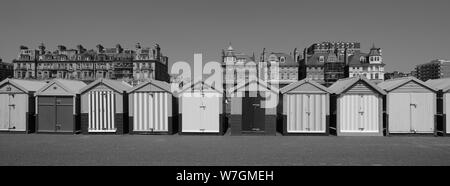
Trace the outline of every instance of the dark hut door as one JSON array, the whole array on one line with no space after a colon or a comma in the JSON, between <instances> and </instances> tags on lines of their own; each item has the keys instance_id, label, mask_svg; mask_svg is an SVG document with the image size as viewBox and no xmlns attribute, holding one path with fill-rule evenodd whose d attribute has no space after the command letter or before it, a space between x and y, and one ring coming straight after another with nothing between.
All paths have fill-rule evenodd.
<instances>
[{"instance_id":1,"label":"dark hut door","mask_svg":"<svg viewBox=\"0 0 450 186\"><path fill-rule=\"evenodd\" d=\"M255 97L251 97L247 91L245 96L242 100L242 104L243 108L242 113L242 130L245 131L253 131L255 132L260 131L264 131L264 121L265 109L261 108L261 104L262 98L259 94Z\"/></svg>"}]
</instances>

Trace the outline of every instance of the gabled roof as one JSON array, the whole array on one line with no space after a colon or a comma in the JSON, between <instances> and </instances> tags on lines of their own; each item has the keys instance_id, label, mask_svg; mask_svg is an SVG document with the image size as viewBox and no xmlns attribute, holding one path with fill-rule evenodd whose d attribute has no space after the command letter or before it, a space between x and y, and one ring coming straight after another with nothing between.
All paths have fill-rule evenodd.
<instances>
[{"instance_id":1,"label":"gabled roof","mask_svg":"<svg viewBox=\"0 0 450 186\"><path fill-rule=\"evenodd\" d=\"M132 88L127 91L129 93L131 93L144 87L150 84L155 86L161 89L170 93L172 93L171 91L171 87L169 83L163 81L153 80L153 79L142 83L137 86Z\"/></svg>"},{"instance_id":2,"label":"gabled roof","mask_svg":"<svg viewBox=\"0 0 450 186\"><path fill-rule=\"evenodd\" d=\"M414 77L402 77L404 78L399 78L388 80L385 81L378 84L378 86L388 92L389 92L397 88L402 86L407 83L412 81L420 85L433 91L437 91L434 88L426 84L422 81Z\"/></svg>"},{"instance_id":3,"label":"gabled roof","mask_svg":"<svg viewBox=\"0 0 450 186\"><path fill-rule=\"evenodd\" d=\"M187 85L183 86L183 90L182 88L179 92L174 92L172 93L178 95L185 92L193 92L195 90L205 90L205 86L207 90L212 90L217 92L218 93L222 94L225 93L221 91L216 89L212 86L208 84L203 81L198 81L195 83L188 83Z\"/></svg>"},{"instance_id":4,"label":"gabled roof","mask_svg":"<svg viewBox=\"0 0 450 186\"><path fill-rule=\"evenodd\" d=\"M13 79L8 78L0 82L0 86L2 86L4 84L8 83L25 92L35 92L39 90L41 88L47 84L43 81L33 81L29 80Z\"/></svg>"},{"instance_id":5,"label":"gabled roof","mask_svg":"<svg viewBox=\"0 0 450 186\"><path fill-rule=\"evenodd\" d=\"M292 83L284 87L280 90L280 93L283 94L288 92L304 84L310 84L317 88L322 90L328 93L332 93L331 90L330 90L324 86L312 80L306 78L306 79Z\"/></svg>"},{"instance_id":6,"label":"gabled roof","mask_svg":"<svg viewBox=\"0 0 450 186\"><path fill-rule=\"evenodd\" d=\"M444 78L440 79L431 79L425 82L425 84L431 87L432 87L437 90L443 90L441 91L446 92L450 90L450 78Z\"/></svg>"},{"instance_id":7,"label":"gabled roof","mask_svg":"<svg viewBox=\"0 0 450 186\"><path fill-rule=\"evenodd\" d=\"M386 93L385 91L366 78L365 76L354 76L356 77L341 79L339 80L329 87L329 88L333 93L338 94L344 93L346 91L355 84L361 81L363 82L375 90L379 93L383 95L387 94Z\"/></svg>"},{"instance_id":8,"label":"gabled roof","mask_svg":"<svg viewBox=\"0 0 450 186\"><path fill-rule=\"evenodd\" d=\"M80 94L81 94L89 90L99 84L103 84L116 91L117 92L121 93L133 87L126 82L114 80L101 78L95 81L84 87L80 90Z\"/></svg>"},{"instance_id":9,"label":"gabled roof","mask_svg":"<svg viewBox=\"0 0 450 186\"><path fill-rule=\"evenodd\" d=\"M64 89L67 94L72 95L78 94L81 89L87 85L84 82L80 81L71 80L59 79L53 79L43 87L36 92L35 95L45 95L43 92L50 87L55 84L56 84L62 88Z\"/></svg>"},{"instance_id":10,"label":"gabled roof","mask_svg":"<svg viewBox=\"0 0 450 186\"><path fill-rule=\"evenodd\" d=\"M254 80L247 82L240 83L237 85L229 89L227 92L230 93L234 92L242 88L246 87L251 84L256 83L258 85L258 90L260 90L259 88L262 87L273 92L277 93L277 94L279 93L279 89L276 87L269 85L265 82L258 79L259 80Z\"/></svg>"}]
</instances>

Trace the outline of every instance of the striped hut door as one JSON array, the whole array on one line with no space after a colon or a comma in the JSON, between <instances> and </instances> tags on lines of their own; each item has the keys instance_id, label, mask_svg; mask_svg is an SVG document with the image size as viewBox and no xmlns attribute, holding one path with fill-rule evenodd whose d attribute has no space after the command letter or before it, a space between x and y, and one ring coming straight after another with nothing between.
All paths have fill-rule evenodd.
<instances>
[{"instance_id":1,"label":"striped hut door","mask_svg":"<svg viewBox=\"0 0 450 186\"><path fill-rule=\"evenodd\" d=\"M168 99L168 94L159 92L140 92L134 94L134 105L135 115L133 119L133 131L158 132L168 132L168 105L167 107Z\"/></svg>"},{"instance_id":2,"label":"striped hut door","mask_svg":"<svg viewBox=\"0 0 450 186\"><path fill-rule=\"evenodd\" d=\"M114 116L115 110L115 96L114 92L110 91L91 91L89 95L89 132L115 132L116 130L114 120L115 120Z\"/></svg>"}]
</instances>

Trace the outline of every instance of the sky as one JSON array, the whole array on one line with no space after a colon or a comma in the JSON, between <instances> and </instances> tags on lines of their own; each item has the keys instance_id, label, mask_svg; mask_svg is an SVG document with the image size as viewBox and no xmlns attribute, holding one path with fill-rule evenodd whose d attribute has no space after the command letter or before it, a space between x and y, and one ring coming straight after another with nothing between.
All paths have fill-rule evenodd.
<instances>
[{"instance_id":1,"label":"sky","mask_svg":"<svg viewBox=\"0 0 450 186\"><path fill-rule=\"evenodd\" d=\"M143 46L152 46L156 43L160 44L163 54L168 56L171 64L178 61L193 63L193 53L202 53L204 63L210 61L220 61L220 51L228 47L230 42L235 49L251 56L254 52L258 57L264 47L267 51L291 53L296 47L300 50L316 42L329 41L361 42L363 51L367 52L373 44L383 49L383 57L386 71L411 71L416 64L428 62L434 59L450 59L450 1L445 0L275 0L77 0L0 0L0 58L8 62L17 57L20 45L36 48L42 41L50 50L61 44L73 49L80 43L86 48L94 48L98 44L108 47L114 47L118 42L125 48L133 48L138 41Z\"/></svg>"}]
</instances>

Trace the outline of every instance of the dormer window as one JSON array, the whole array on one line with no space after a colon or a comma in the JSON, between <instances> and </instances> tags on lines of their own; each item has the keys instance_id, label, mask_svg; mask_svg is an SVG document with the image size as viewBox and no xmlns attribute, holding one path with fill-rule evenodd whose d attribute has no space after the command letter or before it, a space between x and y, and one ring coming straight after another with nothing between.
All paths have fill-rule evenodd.
<instances>
[{"instance_id":1,"label":"dormer window","mask_svg":"<svg viewBox=\"0 0 450 186\"><path fill-rule=\"evenodd\" d=\"M365 57L363 56L360 57L360 62L363 63L366 61Z\"/></svg>"},{"instance_id":2,"label":"dormer window","mask_svg":"<svg viewBox=\"0 0 450 186\"><path fill-rule=\"evenodd\" d=\"M319 62L324 63L324 56L320 56L319 58Z\"/></svg>"},{"instance_id":3,"label":"dormer window","mask_svg":"<svg viewBox=\"0 0 450 186\"><path fill-rule=\"evenodd\" d=\"M285 63L285 57L281 57L280 60L281 63Z\"/></svg>"}]
</instances>

